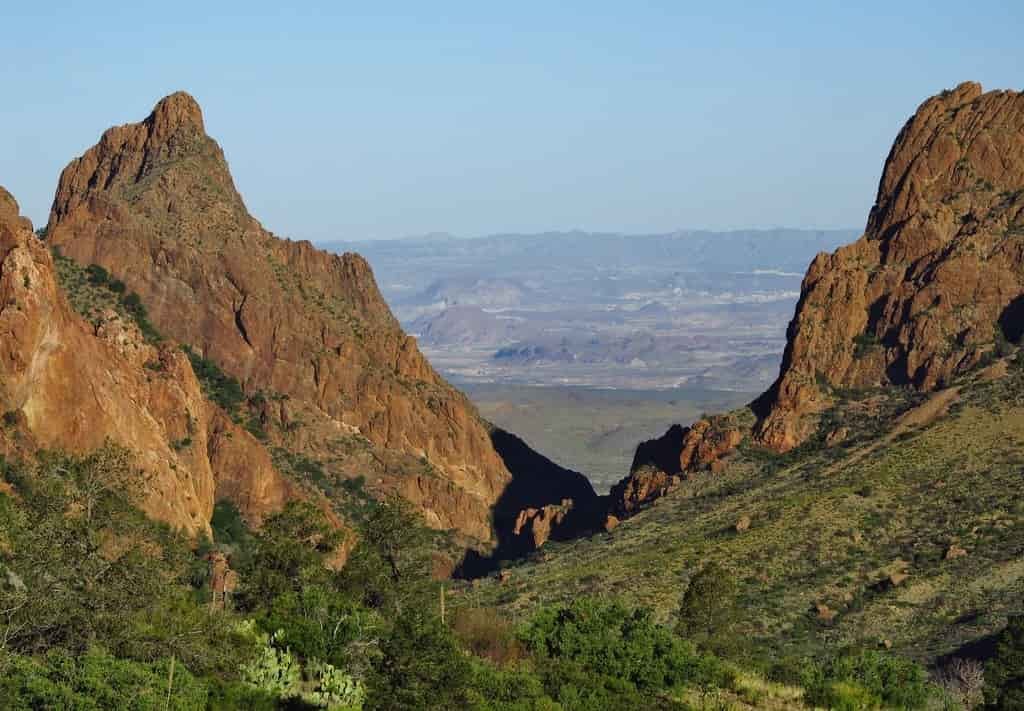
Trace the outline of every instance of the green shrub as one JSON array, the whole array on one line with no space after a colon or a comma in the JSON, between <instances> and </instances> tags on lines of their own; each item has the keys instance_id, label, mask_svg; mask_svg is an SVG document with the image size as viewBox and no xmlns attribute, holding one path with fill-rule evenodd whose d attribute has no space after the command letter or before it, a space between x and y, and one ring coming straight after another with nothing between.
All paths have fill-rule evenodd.
<instances>
[{"instance_id":1,"label":"green shrub","mask_svg":"<svg viewBox=\"0 0 1024 711\"><path fill-rule=\"evenodd\" d=\"M231 415L237 418L239 409L245 401L245 394L238 380L222 371L216 363L199 355L189 345L182 345L182 349L188 357L205 395L209 399Z\"/></svg>"},{"instance_id":2,"label":"green shrub","mask_svg":"<svg viewBox=\"0 0 1024 711\"><path fill-rule=\"evenodd\" d=\"M193 443L191 437L185 437L180 439L175 440L170 443L173 450L178 451L182 451L191 447Z\"/></svg>"},{"instance_id":3,"label":"green shrub","mask_svg":"<svg viewBox=\"0 0 1024 711\"><path fill-rule=\"evenodd\" d=\"M97 264L90 264L86 269L87 278L90 284L97 286L107 286L109 279L109 274L105 268Z\"/></svg>"},{"instance_id":4,"label":"green shrub","mask_svg":"<svg viewBox=\"0 0 1024 711\"><path fill-rule=\"evenodd\" d=\"M738 617L737 596L737 583L733 575L719 564L711 562L691 578L681 598L676 631L679 635L692 641L699 646L706 647L718 652L732 652L737 643L733 631Z\"/></svg>"},{"instance_id":5,"label":"green shrub","mask_svg":"<svg viewBox=\"0 0 1024 711\"><path fill-rule=\"evenodd\" d=\"M3 709L13 711L44 709L79 709L85 711L117 708L128 711L164 708L169 695L174 709L199 711L206 708L207 687L178 662L175 666L172 680L170 672L170 660L148 663L119 659L100 649L91 649L79 657L62 650L53 650L38 660L17 655L7 657L0 680L0 698L4 701Z\"/></svg>"},{"instance_id":6,"label":"green shrub","mask_svg":"<svg viewBox=\"0 0 1024 711\"><path fill-rule=\"evenodd\" d=\"M122 297L121 301L121 305L136 323L146 340L151 343L156 343L163 339L160 334L148 319L148 314L140 298L136 293L132 292ZM114 284L121 284L121 291L123 291L123 285L119 282L111 282L109 286L116 293L121 293L114 288Z\"/></svg>"},{"instance_id":7,"label":"green shrub","mask_svg":"<svg viewBox=\"0 0 1024 711\"><path fill-rule=\"evenodd\" d=\"M350 661L348 654L349 645L358 638L362 631L379 627L374 616L349 598L325 585L307 585L300 590L287 592L278 596L271 601L269 610L260 616L263 629L286 629L288 647L301 657L307 659L318 659L339 667L346 667Z\"/></svg>"},{"instance_id":8,"label":"green shrub","mask_svg":"<svg viewBox=\"0 0 1024 711\"><path fill-rule=\"evenodd\" d=\"M924 669L912 661L879 651L868 650L858 652L850 651L843 653L812 670L808 670L804 681L806 688L805 698L812 703L828 705L837 688L849 698L868 698L860 693L861 689L879 704L889 708L916 709L924 707L931 694Z\"/></svg>"},{"instance_id":9,"label":"green shrub","mask_svg":"<svg viewBox=\"0 0 1024 711\"><path fill-rule=\"evenodd\" d=\"M428 534L420 515L407 500L393 496L383 501L370 503L359 528L359 540L339 578L342 587L369 607L391 614L411 605L433 605L437 594L436 587L430 579L431 563Z\"/></svg>"},{"instance_id":10,"label":"green shrub","mask_svg":"<svg viewBox=\"0 0 1024 711\"><path fill-rule=\"evenodd\" d=\"M985 698L988 706L995 709L1024 709L1024 616L1011 617L1007 626L998 637L995 656L987 662L985 670Z\"/></svg>"},{"instance_id":11,"label":"green shrub","mask_svg":"<svg viewBox=\"0 0 1024 711\"><path fill-rule=\"evenodd\" d=\"M217 542L232 545L237 545L247 543L251 540L252 535L240 512L234 503L226 499L220 499L215 504L210 524Z\"/></svg>"},{"instance_id":12,"label":"green shrub","mask_svg":"<svg viewBox=\"0 0 1024 711\"><path fill-rule=\"evenodd\" d=\"M122 304L129 313L133 315L137 315L146 316L146 311L142 303L140 298L136 293L132 292L124 296L122 300Z\"/></svg>"},{"instance_id":13,"label":"green shrub","mask_svg":"<svg viewBox=\"0 0 1024 711\"><path fill-rule=\"evenodd\" d=\"M406 608L396 619L391 633L381 644L381 656L374 666L369 707L376 709L453 709L466 707L472 678L472 670L468 659L459 648L452 633L436 619L419 608Z\"/></svg>"},{"instance_id":14,"label":"green shrub","mask_svg":"<svg viewBox=\"0 0 1024 711\"><path fill-rule=\"evenodd\" d=\"M366 477L363 475L359 475L353 478L344 480L341 485L349 493L356 496L366 496L365 487Z\"/></svg>"},{"instance_id":15,"label":"green shrub","mask_svg":"<svg viewBox=\"0 0 1024 711\"><path fill-rule=\"evenodd\" d=\"M331 525L323 511L308 502L289 501L281 511L267 518L255 539L251 559L241 571L242 588L240 599L243 608L249 610L270 610L276 598L291 592L300 593L311 586L333 585L333 574L325 567L325 556L333 552L344 535Z\"/></svg>"},{"instance_id":16,"label":"green shrub","mask_svg":"<svg viewBox=\"0 0 1024 711\"><path fill-rule=\"evenodd\" d=\"M881 700L862 686L853 682L845 681L829 682L824 688L817 702L832 711L868 711L881 708Z\"/></svg>"},{"instance_id":17,"label":"green shrub","mask_svg":"<svg viewBox=\"0 0 1024 711\"><path fill-rule=\"evenodd\" d=\"M563 707L548 696L539 675L525 669L498 669L484 662L475 661L472 666L472 676L470 686L467 692L467 707L476 711L562 711Z\"/></svg>"},{"instance_id":18,"label":"green shrub","mask_svg":"<svg viewBox=\"0 0 1024 711\"><path fill-rule=\"evenodd\" d=\"M266 442L269 440L269 436L264 427L259 417L251 416L245 420L244 427L248 432L261 442Z\"/></svg>"},{"instance_id":19,"label":"green shrub","mask_svg":"<svg viewBox=\"0 0 1024 711\"><path fill-rule=\"evenodd\" d=\"M575 668L599 678L605 676L615 687L650 692L696 684L725 687L733 682L732 674L717 661L698 653L693 646L655 623L649 610L641 608L631 610L618 601L583 597L563 607L549 607L537 614L520 635L529 650L544 660L558 660L571 663L565 670L575 673Z\"/></svg>"}]
</instances>

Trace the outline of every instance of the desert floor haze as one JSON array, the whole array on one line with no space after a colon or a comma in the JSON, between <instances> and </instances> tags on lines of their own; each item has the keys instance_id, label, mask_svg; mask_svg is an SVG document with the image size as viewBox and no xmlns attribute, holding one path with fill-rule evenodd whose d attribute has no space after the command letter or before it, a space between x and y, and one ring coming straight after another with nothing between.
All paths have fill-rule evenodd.
<instances>
[{"instance_id":1,"label":"desert floor haze","mask_svg":"<svg viewBox=\"0 0 1024 711\"><path fill-rule=\"evenodd\" d=\"M601 711L666 710L1007 711L1024 709L1024 92L1010 88L1024 66L1024 10L1005 3L728 6L472 5L178 4L161 12L99 1L84 7L5 10L7 102L0 116L0 591L0 711Z\"/></svg>"}]
</instances>

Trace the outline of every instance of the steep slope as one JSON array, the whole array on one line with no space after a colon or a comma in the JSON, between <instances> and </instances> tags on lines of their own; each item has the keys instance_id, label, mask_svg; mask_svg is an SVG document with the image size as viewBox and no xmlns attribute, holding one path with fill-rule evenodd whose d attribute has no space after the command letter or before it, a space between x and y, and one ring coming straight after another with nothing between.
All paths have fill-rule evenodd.
<instances>
[{"instance_id":1,"label":"steep slope","mask_svg":"<svg viewBox=\"0 0 1024 711\"><path fill-rule=\"evenodd\" d=\"M982 92L980 84L966 83L926 101L902 129L888 157L864 235L856 243L816 257L804 279L800 301L788 333L788 342L779 379L759 405L769 411L757 430L757 440L781 452L793 448L813 433L814 414L828 406L831 390L907 384L930 391L975 366L1001 339L1020 340L1024 325L1024 93L1005 91Z\"/></svg>"},{"instance_id":2,"label":"steep slope","mask_svg":"<svg viewBox=\"0 0 1024 711\"><path fill-rule=\"evenodd\" d=\"M822 414L845 399L875 387L909 387L922 393L937 389L1019 342L1024 331L1024 93L1001 91L984 93L978 84L966 83L925 101L902 129L889 153L865 234L854 243L815 258L805 276L777 381L751 405L751 412L735 412L727 423L713 417L685 429L675 427L660 439L640 446L630 474L612 492L613 513L627 515L656 499L694 472L725 467L727 457L746 436L776 452L787 452L816 438L834 443L845 437L841 426L823 432Z\"/></svg>"},{"instance_id":3,"label":"steep slope","mask_svg":"<svg viewBox=\"0 0 1024 711\"><path fill-rule=\"evenodd\" d=\"M689 577L713 561L723 566L738 583L740 633L761 655L812 654L852 644L878 649L891 644L893 651L929 661L953 653L1003 627L1007 616L1024 612L1024 509L1020 471L1024 456L1024 353L1018 353L955 381L951 387L924 396L909 389L875 389L829 409L826 419L847 429L847 439L830 447L816 440L782 455L744 441L721 473L693 477L606 534L546 546L541 556L508 570L503 583L488 581L474 590L474 604L496 603L521 612L546 602L571 600L587 594L619 594L658 609L663 619L672 620Z\"/></svg>"},{"instance_id":4,"label":"steep slope","mask_svg":"<svg viewBox=\"0 0 1024 711\"><path fill-rule=\"evenodd\" d=\"M29 221L20 217L13 197L0 187L0 409L4 412L0 438L0 453L20 456L41 447L88 453L110 439L136 454L142 508L150 515L192 535L208 532L215 499L232 499L248 519L257 524L263 515L280 507L296 490L277 473L265 448L205 398L187 357L177 348L147 344L134 324L108 309L92 324L73 312L57 282L51 252L34 236Z\"/></svg>"},{"instance_id":5,"label":"steep slope","mask_svg":"<svg viewBox=\"0 0 1024 711\"><path fill-rule=\"evenodd\" d=\"M776 652L812 653L825 647L849 644L890 647L925 660L968 651L1020 610L1024 584L1024 513L1020 467L1024 457L1024 249L1024 93L982 91L977 84L966 84L926 101L901 132L889 156L864 237L831 255L818 255L807 272L778 382L750 408L704 419L639 445L630 475L611 491L611 513L633 518L603 535L547 548L543 561L511 571L497 596L515 606L599 591L624 590L670 617L686 579L709 562L721 563L735 578L740 592L742 635Z\"/></svg>"},{"instance_id":6,"label":"steep slope","mask_svg":"<svg viewBox=\"0 0 1024 711\"><path fill-rule=\"evenodd\" d=\"M276 238L250 216L237 192L219 145L205 133L200 107L188 94L178 93L162 99L144 122L108 129L97 144L63 170L48 225L48 240L80 264L98 263L140 295L154 324L170 339L189 345L241 382L250 399L261 403L260 421L274 446L322 459L338 460L345 476L369 473L373 492L397 491L419 506L433 527L457 530L483 542L492 538L491 510L513 479L471 403L433 370L410 337L404 334L382 299L367 263L356 254L331 255L308 244ZM594 495L588 484L575 491L581 497Z\"/></svg>"}]
</instances>

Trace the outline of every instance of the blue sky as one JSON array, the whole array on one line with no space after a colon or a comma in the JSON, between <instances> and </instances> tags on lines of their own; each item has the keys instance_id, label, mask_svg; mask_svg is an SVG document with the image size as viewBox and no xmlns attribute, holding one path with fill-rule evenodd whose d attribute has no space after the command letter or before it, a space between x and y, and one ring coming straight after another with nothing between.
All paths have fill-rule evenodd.
<instances>
[{"instance_id":1,"label":"blue sky","mask_svg":"<svg viewBox=\"0 0 1024 711\"><path fill-rule=\"evenodd\" d=\"M631 232L776 226L863 227L889 146L903 123L925 97L970 78L990 88L1021 89L1024 82L1024 2L725 2L305 3L296 11L286 3L164 2L7 3L3 11L0 75L6 93L0 116L0 183L11 189L33 221L44 222L59 172L109 125L142 119L160 97L180 88L191 92L204 108L208 130L222 145L251 212L278 234L316 240L396 237L440 230L467 236L492 232L579 229Z\"/></svg>"}]
</instances>

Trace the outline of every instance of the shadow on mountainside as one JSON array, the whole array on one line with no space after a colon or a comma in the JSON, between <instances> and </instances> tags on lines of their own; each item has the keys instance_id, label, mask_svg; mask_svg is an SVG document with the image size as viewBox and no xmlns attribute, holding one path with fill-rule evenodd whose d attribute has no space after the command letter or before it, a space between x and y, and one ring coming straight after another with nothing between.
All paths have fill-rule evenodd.
<instances>
[{"instance_id":1,"label":"shadow on mountainside","mask_svg":"<svg viewBox=\"0 0 1024 711\"><path fill-rule=\"evenodd\" d=\"M512 479L495 504L493 512L497 544L488 556L474 550L468 551L454 573L454 577L468 579L485 576L497 570L502 562L523 557L537 549L531 536L515 534L515 525L520 512L529 509L539 509L551 505L560 505L565 499L571 499L573 504L563 520L552 528L549 540L567 540L597 530L603 521L607 506L606 497L599 497L584 474L562 467L536 451L518 436L493 426L490 433L492 443L506 467L512 475Z\"/></svg>"},{"instance_id":2,"label":"shadow on mountainside","mask_svg":"<svg viewBox=\"0 0 1024 711\"><path fill-rule=\"evenodd\" d=\"M1007 341L1018 345L1024 335L1024 294L1012 300L1003 310L999 318L998 323L999 327Z\"/></svg>"},{"instance_id":3,"label":"shadow on mountainside","mask_svg":"<svg viewBox=\"0 0 1024 711\"><path fill-rule=\"evenodd\" d=\"M673 424L662 436L641 442L636 449L630 471L634 472L644 466L652 467L669 475L677 475L681 473L680 453L683 447L683 442L686 430L679 424Z\"/></svg>"}]
</instances>

